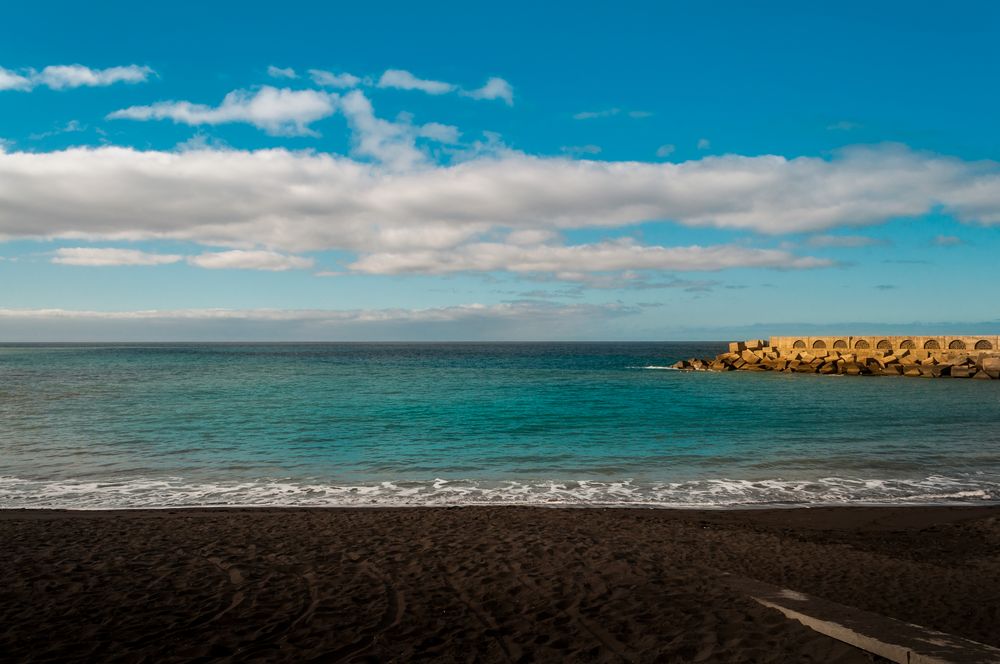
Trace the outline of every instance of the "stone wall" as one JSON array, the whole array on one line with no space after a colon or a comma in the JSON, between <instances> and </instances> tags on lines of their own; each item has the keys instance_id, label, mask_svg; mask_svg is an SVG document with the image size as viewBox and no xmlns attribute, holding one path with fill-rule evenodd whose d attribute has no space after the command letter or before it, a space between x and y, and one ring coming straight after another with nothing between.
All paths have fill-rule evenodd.
<instances>
[{"instance_id":1,"label":"stone wall","mask_svg":"<svg viewBox=\"0 0 1000 664\"><path fill-rule=\"evenodd\" d=\"M821 336L817 337L789 336L771 337L768 345L783 350L823 349L828 350L895 350L899 349L908 350L1000 350L1000 336Z\"/></svg>"}]
</instances>

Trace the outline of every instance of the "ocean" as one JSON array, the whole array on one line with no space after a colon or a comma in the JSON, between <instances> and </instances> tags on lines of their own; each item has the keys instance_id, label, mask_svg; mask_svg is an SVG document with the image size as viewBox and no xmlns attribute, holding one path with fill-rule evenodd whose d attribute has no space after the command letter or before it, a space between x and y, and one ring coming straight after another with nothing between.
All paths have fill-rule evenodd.
<instances>
[{"instance_id":1,"label":"ocean","mask_svg":"<svg viewBox=\"0 0 1000 664\"><path fill-rule=\"evenodd\" d=\"M232 505L347 506L503 504L717 507L848 504L980 504L1000 501L1000 381L857 377L737 372L677 372L666 368L677 359L721 353L724 343L653 343L8 344L0 346L0 508L116 508Z\"/></svg>"}]
</instances>

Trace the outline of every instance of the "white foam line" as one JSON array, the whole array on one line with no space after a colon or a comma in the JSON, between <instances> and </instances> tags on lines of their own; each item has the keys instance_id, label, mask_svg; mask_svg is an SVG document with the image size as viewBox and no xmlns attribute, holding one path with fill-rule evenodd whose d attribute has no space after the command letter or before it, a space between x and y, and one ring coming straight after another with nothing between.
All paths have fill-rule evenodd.
<instances>
[{"instance_id":1,"label":"white foam line","mask_svg":"<svg viewBox=\"0 0 1000 664\"><path fill-rule=\"evenodd\" d=\"M917 480L844 478L831 477L814 480L743 480L719 479L694 482L641 484L627 478L619 481L593 481L484 482L440 479L424 482L390 482L357 486L294 482L290 479L216 483L190 483L181 478L108 478L102 481L86 480L42 481L0 476L0 508L79 509L175 508L186 507L325 507L500 505L729 509L847 505L934 505L987 504L1000 502L1000 479L981 477L963 479L933 476Z\"/></svg>"}]
</instances>

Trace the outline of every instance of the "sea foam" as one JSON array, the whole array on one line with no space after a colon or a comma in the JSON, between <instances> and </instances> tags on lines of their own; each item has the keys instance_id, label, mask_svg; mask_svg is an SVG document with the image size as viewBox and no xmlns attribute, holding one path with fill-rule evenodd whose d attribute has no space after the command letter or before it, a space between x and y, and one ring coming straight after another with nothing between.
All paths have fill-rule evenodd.
<instances>
[{"instance_id":1,"label":"sea foam","mask_svg":"<svg viewBox=\"0 0 1000 664\"><path fill-rule=\"evenodd\" d=\"M353 485L271 479L237 482L191 482L179 477L117 479L108 481L74 480L32 480L14 477L0 477L0 508L108 509L231 506L317 506L340 507L379 506L527 505L560 506L632 506L678 508L719 508L864 504L960 504L1000 502L1000 478L931 476L917 479L873 479L830 477L817 480L752 480L714 479L674 483L642 483L629 479L618 481L483 481L465 480L391 481Z\"/></svg>"}]
</instances>

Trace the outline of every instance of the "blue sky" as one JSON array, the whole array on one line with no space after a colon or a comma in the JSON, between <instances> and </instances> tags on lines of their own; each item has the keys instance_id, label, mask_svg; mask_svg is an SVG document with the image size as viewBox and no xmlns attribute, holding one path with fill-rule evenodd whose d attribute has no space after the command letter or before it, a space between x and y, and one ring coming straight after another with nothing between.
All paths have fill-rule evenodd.
<instances>
[{"instance_id":1,"label":"blue sky","mask_svg":"<svg viewBox=\"0 0 1000 664\"><path fill-rule=\"evenodd\" d=\"M0 340L97 339L648 339L723 338L806 329L860 333L876 329L971 332L1000 327L1000 309L989 296L1000 272L1000 133L998 129L1000 12L994 3L839 3L832 5L793 3L609 3L585 10L571 3L476 5L469 3L332 5L285 2L280 7L176 2L167 8L103 2L99 11L72 4L8 7L0 63Z\"/></svg>"}]
</instances>

